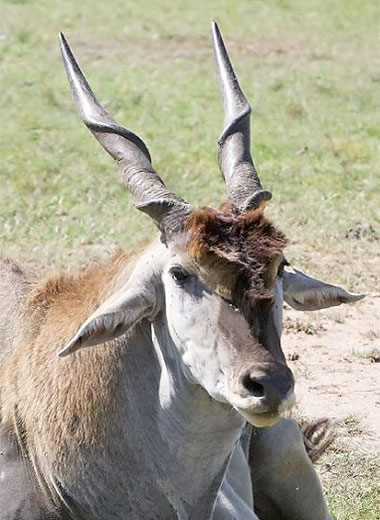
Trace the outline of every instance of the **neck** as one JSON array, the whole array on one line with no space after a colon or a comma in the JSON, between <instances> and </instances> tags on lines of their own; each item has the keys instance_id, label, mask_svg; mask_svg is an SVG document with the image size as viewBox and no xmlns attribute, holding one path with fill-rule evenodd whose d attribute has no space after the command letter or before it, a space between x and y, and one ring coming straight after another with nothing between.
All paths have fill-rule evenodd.
<instances>
[{"instance_id":1,"label":"neck","mask_svg":"<svg viewBox=\"0 0 380 520\"><path fill-rule=\"evenodd\" d=\"M186 518L208 518L211 513L233 448L241 433L244 421L240 415L228 405L214 401L201 386L191 383L185 376L182 361L168 331L164 316L158 316L152 328L152 338L156 355L159 378L156 390L157 405L153 419L158 435L159 450L164 460L155 459L155 463L160 467L163 477L159 483L168 489L165 490L178 509L182 506L187 512Z\"/></svg>"}]
</instances>

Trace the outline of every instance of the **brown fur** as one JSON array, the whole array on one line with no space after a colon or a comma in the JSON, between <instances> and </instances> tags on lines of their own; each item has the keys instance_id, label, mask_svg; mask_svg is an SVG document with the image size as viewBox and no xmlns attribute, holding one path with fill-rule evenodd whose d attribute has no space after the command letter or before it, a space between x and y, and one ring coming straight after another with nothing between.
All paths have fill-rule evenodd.
<instances>
[{"instance_id":1,"label":"brown fur","mask_svg":"<svg viewBox=\"0 0 380 520\"><path fill-rule=\"evenodd\" d=\"M48 313L54 311L58 316L70 314L73 319L73 327L78 328L89 315L108 297L114 292L116 287L127 280L133 265L132 261L135 257L120 250L111 257L99 264L93 265L80 272L72 274L66 272L54 274L35 285L28 295L26 302L26 312L30 315L32 328L29 333L30 340L34 341L34 335L38 332Z\"/></svg>"},{"instance_id":2,"label":"brown fur","mask_svg":"<svg viewBox=\"0 0 380 520\"><path fill-rule=\"evenodd\" d=\"M206 207L195 210L190 215L186 223L186 229L189 234L187 249L198 267L200 274L211 288L229 300L246 312L247 317L252 314L258 303L270 300L272 296L271 291L275 278L279 262L282 257L282 252L287 242L284 234L277 230L263 215L263 207L240 214L230 205L224 205L219 211ZM210 273L217 274L217 278L210 283Z\"/></svg>"},{"instance_id":3,"label":"brown fur","mask_svg":"<svg viewBox=\"0 0 380 520\"><path fill-rule=\"evenodd\" d=\"M79 456L79 447L101 446L111 422L117 420L119 374L122 369L120 361L121 349L116 344L112 346L99 345L97 349L85 349L63 359L57 357L57 353L77 331L85 319L112 293L127 281L134 263L131 256L121 252L108 260L77 274L57 274L33 285L25 298L22 310L22 329L24 333L18 336L16 348L5 358L0 371L0 420L16 436L26 455L38 460L53 460L56 467L66 467L68 472L72 461ZM57 448L55 453L51 451L52 446ZM103 420L109 416L109 423ZM45 452L47 445L51 450Z\"/></svg>"}]
</instances>

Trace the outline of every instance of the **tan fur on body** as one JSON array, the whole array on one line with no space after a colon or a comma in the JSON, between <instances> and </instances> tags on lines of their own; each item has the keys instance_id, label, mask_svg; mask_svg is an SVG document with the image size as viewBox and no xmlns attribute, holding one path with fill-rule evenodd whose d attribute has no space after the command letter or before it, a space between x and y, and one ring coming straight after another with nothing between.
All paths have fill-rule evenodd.
<instances>
[{"instance_id":1,"label":"tan fur on body","mask_svg":"<svg viewBox=\"0 0 380 520\"><path fill-rule=\"evenodd\" d=\"M78 274L57 274L30 286L23 302L15 348L0 366L0 418L12 435L16 435L24 453L31 461L38 476L45 471L40 461L47 461L58 469L69 471L72 462L94 446L98 450L106 436L109 428L118 417L118 375L122 370L120 358L122 348L115 345L100 345L97 349L80 351L65 360L57 358L57 351L67 342L87 316L98 306L101 301L123 284L128 277L134 264L134 257L121 252L101 264L91 267Z\"/></svg>"}]
</instances>

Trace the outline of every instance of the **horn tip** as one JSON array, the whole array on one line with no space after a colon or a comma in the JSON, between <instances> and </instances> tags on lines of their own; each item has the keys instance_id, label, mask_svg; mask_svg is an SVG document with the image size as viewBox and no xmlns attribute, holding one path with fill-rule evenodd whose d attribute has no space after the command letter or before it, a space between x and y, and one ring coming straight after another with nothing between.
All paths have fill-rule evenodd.
<instances>
[{"instance_id":1,"label":"horn tip","mask_svg":"<svg viewBox=\"0 0 380 520\"><path fill-rule=\"evenodd\" d=\"M216 20L213 19L211 22L211 31L214 38L217 39L221 38L221 36L219 28L217 23Z\"/></svg>"},{"instance_id":2,"label":"horn tip","mask_svg":"<svg viewBox=\"0 0 380 520\"><path fill-rule=\"evenodd\" d=\"M67 40L63 32L59 32L58 37L60 47L62 55L64 58L70 55L71 54L71 50Z\"/></svg>"},{"instance_id":3,"label":"horn tip","mask_svg":"<svg viewBox=\"0 0 380 520\"><path fill-rule=\"evenodd\" d=\"M65 36L63 32L59 31L58 36L59 44L60 42L61 46L67 46L67 41Z\"/></svg>"}]
</instances>

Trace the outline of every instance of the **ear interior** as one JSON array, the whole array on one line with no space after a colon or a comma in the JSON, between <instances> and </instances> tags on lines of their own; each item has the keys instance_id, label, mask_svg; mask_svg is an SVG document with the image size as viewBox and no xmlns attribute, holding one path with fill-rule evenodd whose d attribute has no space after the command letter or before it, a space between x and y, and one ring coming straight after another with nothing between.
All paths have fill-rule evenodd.
<instances>
[{"instance_id":1,"label":"ear interior","mask_svg":"<svg viewBox=\"0 0 380 520\"><path fill-rule=\"evenodd\" d=\"M314 278L300 271L285 265L283 282L284 296L285 301L292 307L297 310L309 311L321 309L339 305L343 303L352 303L364 298L365 294L352 293L340 287Z\"/></svg>"}]
</instances>

